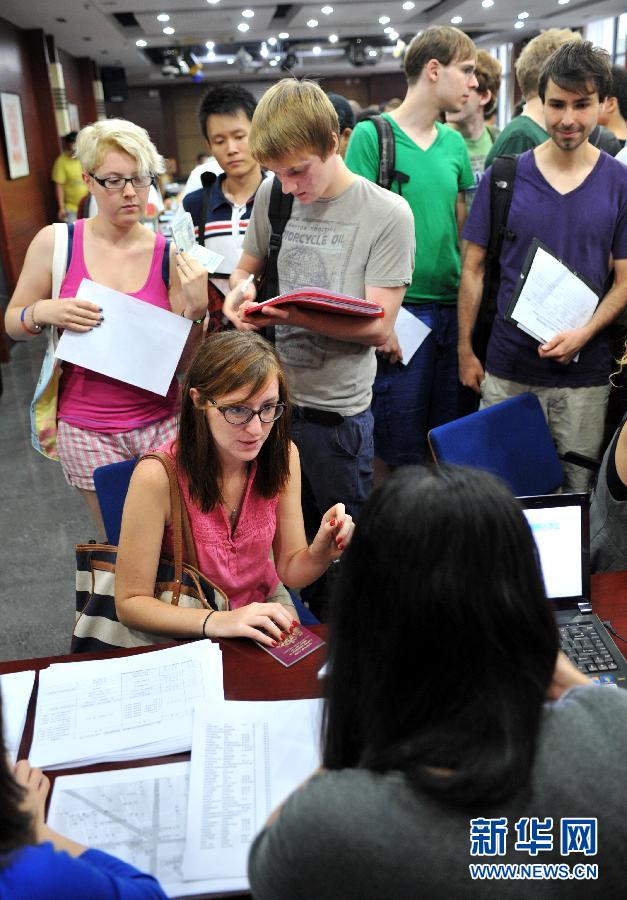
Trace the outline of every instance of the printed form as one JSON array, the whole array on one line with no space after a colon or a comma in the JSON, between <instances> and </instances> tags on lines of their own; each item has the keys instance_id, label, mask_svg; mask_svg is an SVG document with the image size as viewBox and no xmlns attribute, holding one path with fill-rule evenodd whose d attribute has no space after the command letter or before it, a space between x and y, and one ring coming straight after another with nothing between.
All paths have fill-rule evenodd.
<instances>
[{"instance_id":1,"label":"printed form","mask_svg":"<svg viewBox=\"0 0 627 900\"><path fill-rule=\"evenodd\" d=\"M191 748L193 707L199 703L209 706L224 702L222 659L219 646L208 641L197 641L180 646L128 657L52 665L40 673L33 741L29 758L32 765L49 768L62 768L108 761L142 758L185 751Z\"/></svg>"},{"instance_id":2,"label":"printed form","mask_svg":"<svg viewBox=\"0 0 627 900\"><path fill-rule=\"evenodd\" d=\"M16 762L19 749L26 721L28 708L35 680L35 670L17 672L0 675L0 689L4 727L4 739L6 747L12 762Z\"/></svg>"}]
</instances>

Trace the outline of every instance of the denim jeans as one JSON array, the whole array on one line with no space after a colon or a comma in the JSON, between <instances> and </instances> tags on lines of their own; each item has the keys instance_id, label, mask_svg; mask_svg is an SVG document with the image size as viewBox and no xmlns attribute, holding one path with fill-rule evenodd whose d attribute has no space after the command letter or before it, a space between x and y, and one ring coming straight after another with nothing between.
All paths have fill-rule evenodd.
<instances>
[{"instance_id":1,"label":"denim jeans","mask_svg":"<svg viewBox=\"0 0 627 900\"><path fill-rule=\"evenodd\" d=\"M457 307L434 304L406 304L404 308L429 327L431 331L408 364L393 363L379 356L377 374L373 388L373 401L375 454L391 466L421 464L425 460L427 432L432 428L457 418L460 414L460 387L458 377L457 348Z\"/></svg>"}]
</instances>

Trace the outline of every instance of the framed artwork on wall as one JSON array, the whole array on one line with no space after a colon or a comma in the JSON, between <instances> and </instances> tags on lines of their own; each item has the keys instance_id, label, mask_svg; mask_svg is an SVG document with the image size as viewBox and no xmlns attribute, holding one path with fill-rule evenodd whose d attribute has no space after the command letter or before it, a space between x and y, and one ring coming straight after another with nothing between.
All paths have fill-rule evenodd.
<instances>
[{"instance_id":1,"label":"framed artwork on wall","mask_svg":"<svg viewBox=\"0 0 627 900\"><path fill-rule=\"evenodd\" d=\"M0 92L0 103L6 147L9 176L11 180L29 175L29 168L22 115L20 95L6 92Z\"/></svg>"},{"instance_id":2,"label":"framed artwork on wall","mask_svg":"<svg viewBox=\"0 0 627 900\"><path fill-rule=\"evenodd\" d=\"M68 108L70 127L70 131L74 131L78 132L80 130L80 126L79 113L77 104L72 103L68 101Z\"/></svg>"}]
</instances>

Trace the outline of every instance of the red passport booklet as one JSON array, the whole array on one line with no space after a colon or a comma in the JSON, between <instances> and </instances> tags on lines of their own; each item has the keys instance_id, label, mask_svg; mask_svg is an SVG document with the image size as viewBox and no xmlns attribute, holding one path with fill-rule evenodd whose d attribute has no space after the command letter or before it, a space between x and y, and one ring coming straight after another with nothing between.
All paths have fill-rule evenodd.
<instances>
[{"instance_id":1,"label":"red passport booklet","mask_svg":"<svg viewBox=\"0 0 627 900\"><path fill-rule=\"evenodd\" d=\"M284 666L289 667L325 644L324 640L303 626L299 624L277 647L267 646L257 642L260 647L280 662Z\"/></svg>"},{"instance_id":2,"label":"red passport booklet","mask_svg":"<svg viewBox=\"0 0 627 900\"><path fill-rule=\"evenodd\" d=\"M247 316L259 314L262 309L267 306L281 306L289 304L295 304L302 308L316 311L371 317L381 317L385 314L382 307L370 301L316 288L306 287L297 291L289 292L267 300L245 310Z\"/></svg>"}]
</instances>

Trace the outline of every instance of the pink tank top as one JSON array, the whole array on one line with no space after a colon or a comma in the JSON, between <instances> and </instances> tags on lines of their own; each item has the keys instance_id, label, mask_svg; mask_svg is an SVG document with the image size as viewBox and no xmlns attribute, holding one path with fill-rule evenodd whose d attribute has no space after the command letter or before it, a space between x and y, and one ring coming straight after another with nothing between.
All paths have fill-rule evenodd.
<instances>
[{"instance_id":1,"label":"pink tank top","mask_svg":"<svg viewBox=\"0 0 627 900\"><path fill-rule=\"evenodd\" d=\"M255 488L256 462L253 461L236 529L232 536L227 514L222 505L218 505L208 513L204 513L191 501L185 480L178 474L179 485L186 506L195 543L200 571L225 592L233 609L241 607L253 602L264 602L273 592L280 580L273 563L269 557L276 529L276 511L278 496L271 499L263 498ZM172 541L171 528L167 526L164 533L162 551L165 556L172 556ZM172 455L173 441L157 449Z\"/></svg>"},{"instance_id":2,"label":"pink tank top","mask_svg":"<svg viewBox=\"0 0 627 900\"><path fill-rule=\"evenodd\" d=\"M179 405L179 388L175 377L165 397L75 365L63 363L59 390L58 419L83 429L107 433L125 432L158 422L176 413ZM145 284L136 292L129 295L169 311L170 305L167 288L162 279L162 264L166 243L162 234L156 234L151 266ZM75 222L71 260L60 291L60 298L76 297L82 278L92 278L86 268L83 250L84 227L87 220L80 219Z\"/></svg>"}]
</instances>

